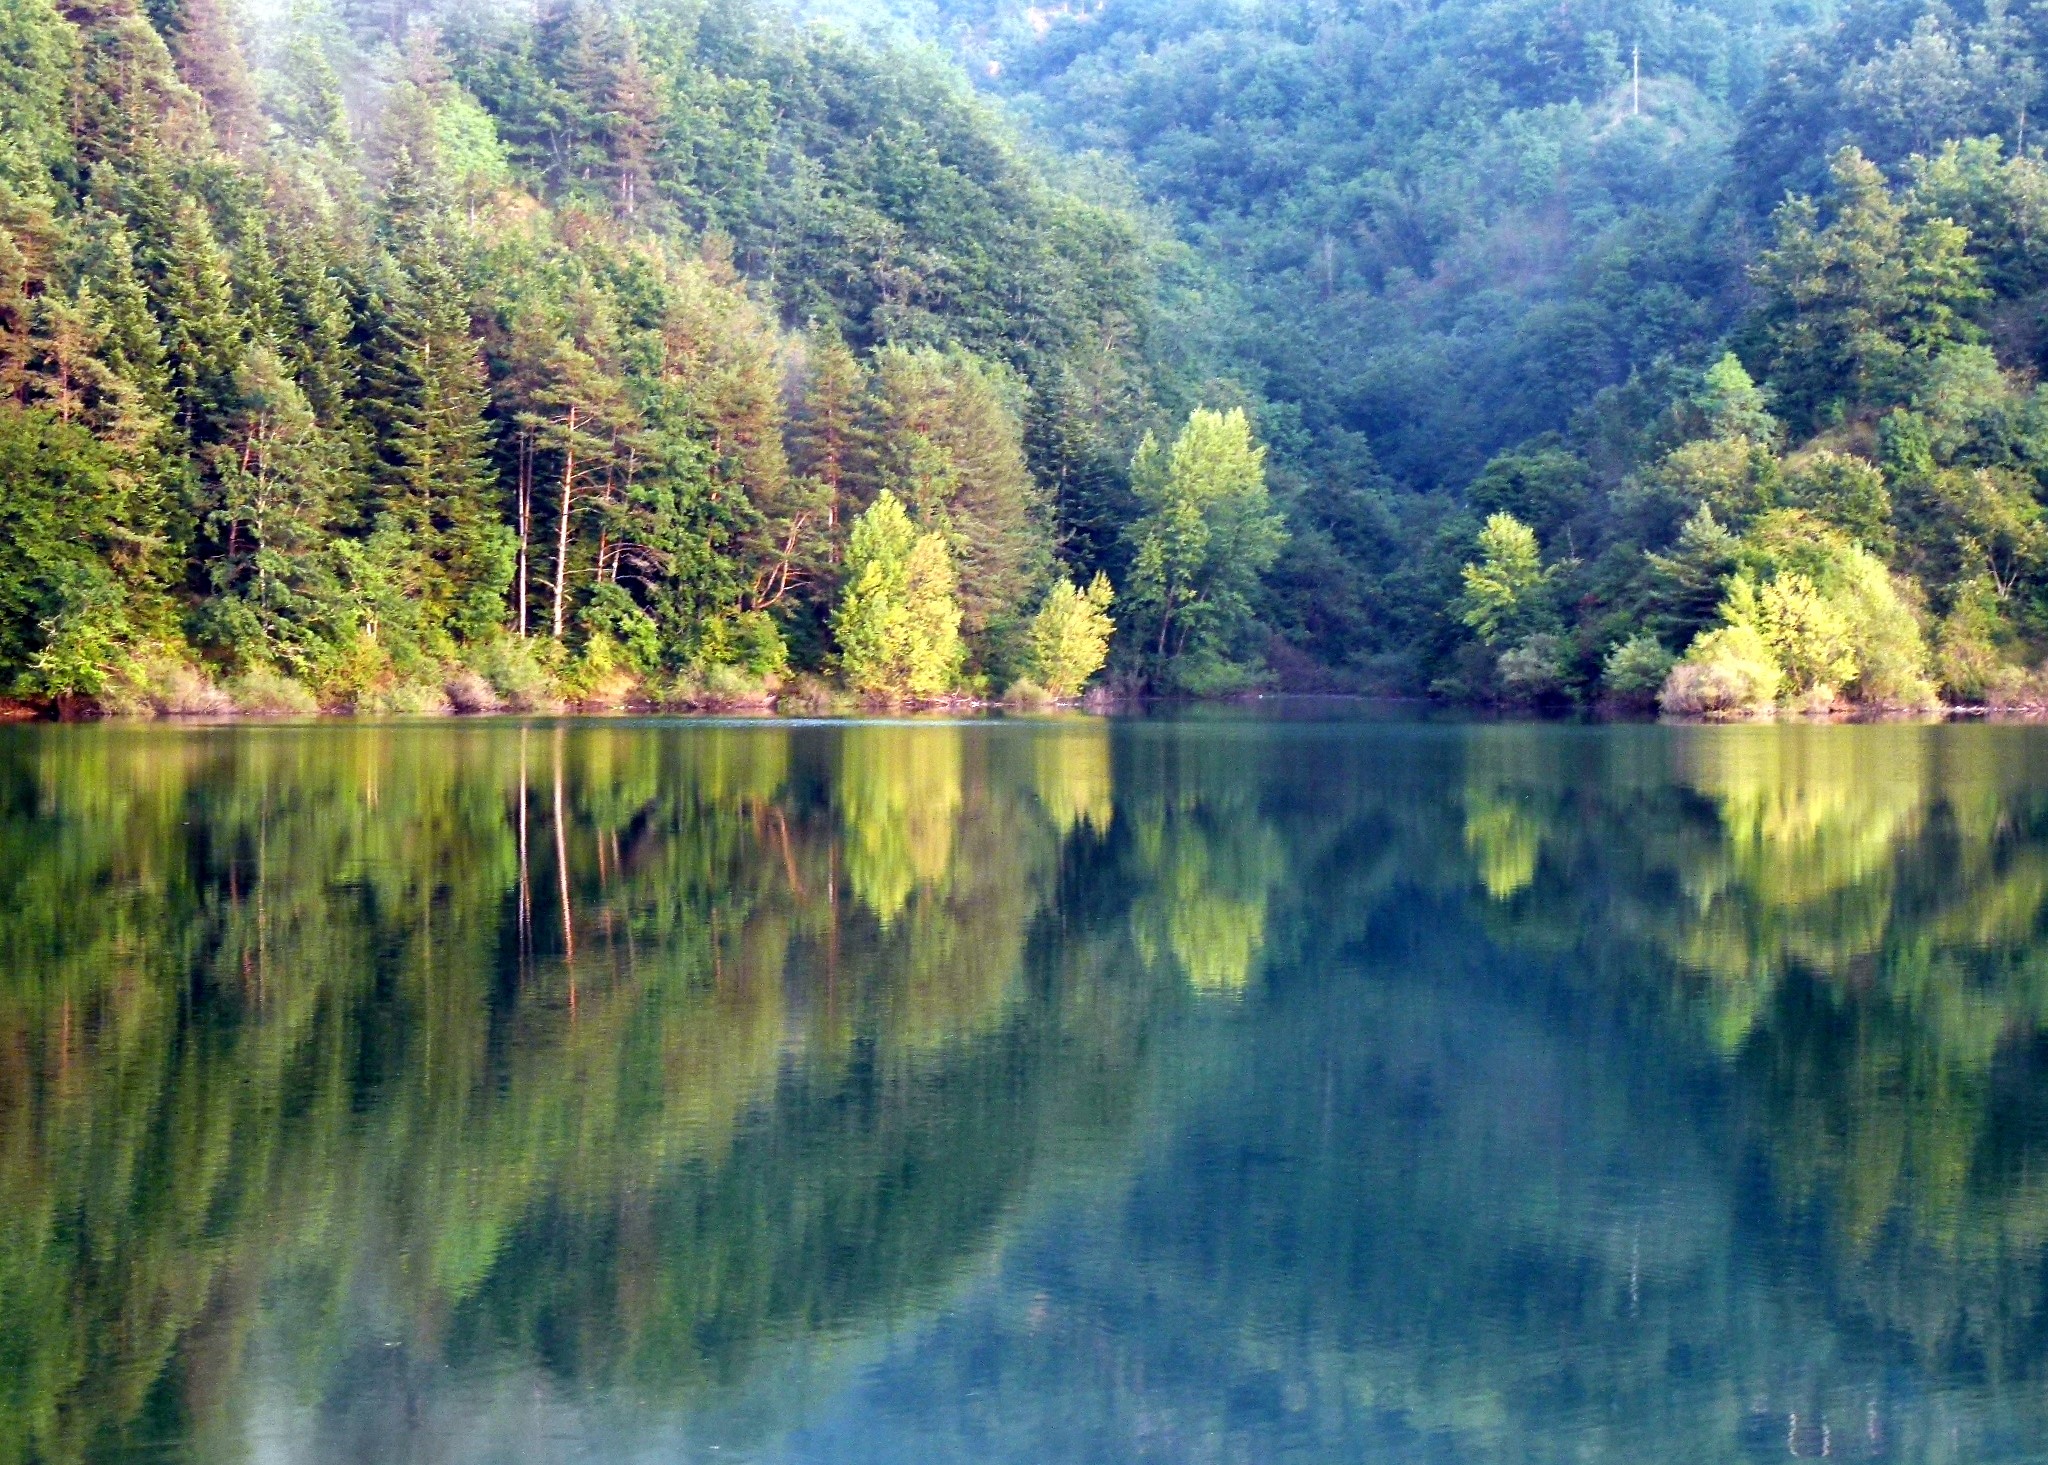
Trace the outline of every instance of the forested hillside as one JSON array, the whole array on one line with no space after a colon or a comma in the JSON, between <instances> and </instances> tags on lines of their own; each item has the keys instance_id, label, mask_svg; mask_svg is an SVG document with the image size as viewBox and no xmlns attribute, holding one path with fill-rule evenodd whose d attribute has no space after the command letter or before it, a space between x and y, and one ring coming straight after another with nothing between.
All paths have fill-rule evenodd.
<instances>
[{"instance_id":1,"label":"forested hillside","mask_svg":"<svg viewBox=\"0 0 2048 1465\"><path fill-rule=\"evenodd\" d=\"M533 16L486 9L304 8L257 28L211 0L3 0L0 18L0 668L14 695L56 705L198 710L387 709L762 696L807 671L879 697L1002 688L1025 674L1070 695L1101 663L1111 589L1092 578L1144 514L1129 485L1133 450L1176 401L1151 341L1164 236L1052 182L940 61L876 51L733 4L562 5ZM1187 583L1180 555L1153 574L1157 623L1215 612L1158 640L1166 655L1200 652L1250 608L1230 574ZM1259 460L1242 414L1198 417L1227 452L1223 500L1253 532L1268 524ZM1134 614L1149 602L1123 555L1118 576Z\"/></svg>"},{"instance_id":2,"label":"forested hillside","mask_svg":"<svg viewBox=\"0 0 2048 1465\"><path fill-rule=\"evenodd\" d=\"M875 698L1076 691L1105 668L1126 688L1352 687L1485 700L1740 712L1781 704L2039 701L2048 636L2048 400L2035 381L2048 341L2048 167L2031 135L2048 20L1916 3L1764 8L1723 1L1589 5L1115 1L1061 10L973 0L826 4L827 24L744 0L581 0L540 6L308 4L252 18L217 0L0 0L0 690L35 707L265 710Z\"/></svg>"},{"instance_id":3,"label":"forested hillside","mask_svg":"<svg viewBox=\"0 0 2048 1465\"><path fill-rule=\"evenodd\" d=\"M1262 609L1291 645L1378 686L1484 700L1648 703L1663 689L1673 711L1738 711L1776 702L2032 701L2048 628L2048 541L2041 537L2041 159L2029 132L2048 24L2015 8L1883 3L1826 9L1725 4L1183 4L1138 0L1057 9L942 0L921 15L976 75L1062 145L1119 157L1233 294L1232 360L1268 441L1292 534Z\"/></svg>"}]
</instances>

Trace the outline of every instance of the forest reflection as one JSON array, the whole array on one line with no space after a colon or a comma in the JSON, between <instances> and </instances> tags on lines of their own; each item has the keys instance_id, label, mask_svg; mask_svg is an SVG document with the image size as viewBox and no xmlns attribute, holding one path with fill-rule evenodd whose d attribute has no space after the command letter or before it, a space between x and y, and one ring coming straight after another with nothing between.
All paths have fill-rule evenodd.
<instances>
[{"instance_id":1,"label":"forest reflection","mask_svg":"<svg viewBox=\"0 0 2048 1465\"><path fill-rule=\"evenodd\" d=\"M946 1284L1026 1180L1041 1131L1115 1125L1127 1096L1111 1081L1135 1035L1123 1009L1144 991L1094 992L1101 957L1079 931L1027 982L1026 945L1071 863L1109 831L1113 799L1106 725L1088 719L1002 740L960 726L652 729L631 726L79 731L10 741L0 772L0 944L11 954L0 999L0 1459L82 1459L121 1439L201 1436L222 1418L259 1312L287 1310L292 1374L316 1393L346 1379L364 1307L382 1310L421 1366L509 1347L586 1382L673 1390L734 1375L760 1337L779 1328L828 1329Z\"/></svg>"},{"instance_id":2,"label":"forest reflection","mask_svg":"<svg viewBox=\"0 0 2048 1465\"><path fill-rule=\"evenodd\" d=\"M1799 1360L1854 1355L1989 1389L2041 1423L2048 1299L2048 780L2032 730L1995 728L1547 728L1073 719L999 724L494 724L12 730L0 753L0 1461L80 1461L163 1444L185 1459L246 1458L260 1398L315 1412L334 1452L396 1457L414 1403L482 1378L684 1412L757 1390L792 1341L859 1339L934 1315L1000 1258L1053 1173L1127 1199L1113 1242L1062 1241L1062 1267L1105 1299L1142 1277L1148 1307L1191 1306L1214 1332L1141 1328L1118 1304L990 1325L1024 1363L965 1389L983 1404L1092 1358L1154 1425L1178 1376L1199 1419L1245 1369L1330 1390L1486 1455L1554 1429L1559 1397L1609 1401L1585 1458L1629 1458L1677 1436L1738 1447L1758 1410L1847 1417L1864 1397ZM1714 1359L1710 1407L1673 1359ZM1064 1384L1013 1407L1056 1413ZM1137 1364L1171 1336L1175 1369Z\"/></svg>"},{"instance_id":3,"label":"forest reflection","mask_svg":"<svg viewBox=\"0 0 2048 1465\"><path fill-rule=\"evenodd\" d=\"M2041 1419L2048 1252L2048 778L2039 731L2020 727L1881 726L1644 730L1597 739L1477 733L1469 748L1465 826L1495 941L1565 955L1572 985L1651 1022L1647 1035L1682 1035L1720 1060L1747 1150L1762 1160L1782 1227L1817 1226L1831 1259L1828 1277L1852 1312L1934 1371L1955 1370L2030 1394Z\"/></svg>"}]
</instances>

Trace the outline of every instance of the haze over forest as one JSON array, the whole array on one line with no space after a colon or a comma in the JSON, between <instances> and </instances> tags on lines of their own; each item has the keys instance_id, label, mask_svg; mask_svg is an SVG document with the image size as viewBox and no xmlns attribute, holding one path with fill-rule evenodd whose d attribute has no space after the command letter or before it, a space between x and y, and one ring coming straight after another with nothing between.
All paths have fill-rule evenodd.
<instances>
[{"instance_id":1,"label":"haze over forest","mask_svg":"<svg viewBox=\"0 0 2048 1465\"><path fill-rule=\"evenodd\" d=\"M1609 704L1729 716L1773 708L2042 702L2048 639L2047 169L2036 137L2048 17L1995 4L1533 3L845 3L796 14L761 0L625 0L513 6L307 0L238 13L230 0L0 0L0 689L29 707L177 712L750 702L1123 690L1349 689L1537 706Z\"/></svg>"}]
</instances>

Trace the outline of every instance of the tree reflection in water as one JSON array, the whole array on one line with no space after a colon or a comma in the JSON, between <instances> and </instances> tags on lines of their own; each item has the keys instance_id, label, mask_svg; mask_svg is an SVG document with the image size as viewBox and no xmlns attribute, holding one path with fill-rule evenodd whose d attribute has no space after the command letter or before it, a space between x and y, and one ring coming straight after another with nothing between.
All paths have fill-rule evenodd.
<instances>
[{"instance_id":1,"label":"tree reflection in water","mask_svg":"<svg viewBox=\"0 0 2048 1465\"><path fill-rule=\"evenodd\" d=\"M984 1459L1387 1455L1467 1459L1860 1457L2018 1459L2047 1431L2048 795L2040 732L2002 728L1470 728L1226 719L824 726L635 724L10 729L0 751L0 1461L86 1460L159 1444L182 1458L468 1458L712 1438L769 1454Z\"/></svg>"}]
</instances>

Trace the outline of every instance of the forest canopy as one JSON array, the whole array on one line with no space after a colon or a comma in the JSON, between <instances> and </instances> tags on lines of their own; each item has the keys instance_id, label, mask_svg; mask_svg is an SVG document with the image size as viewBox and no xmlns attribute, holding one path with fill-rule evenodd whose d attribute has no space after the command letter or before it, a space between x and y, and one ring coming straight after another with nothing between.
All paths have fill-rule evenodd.
<instances>
[{"instance_id":1,"label":"forest canopy","mask_svg":"<svg viewBox=\"0 0 2048 1465\"><path fill-rule=\"evenodd\" d=\"M754 0L566 0L526 9L332 0L242 15L221 0L3 0L0 49L0 695L52 709L281 711L943 697L1031 690L1329 688L1739 715L1778 705L2032 703L2048 695L2048 531L2043 530L2048 174L2031 130L2048 22L1995 6L1459 3L1419 12L1367 0L1212 7L1134 0L1063 12L976 0L821 4L794 14Z\"/></svg>"}]
</instances>

